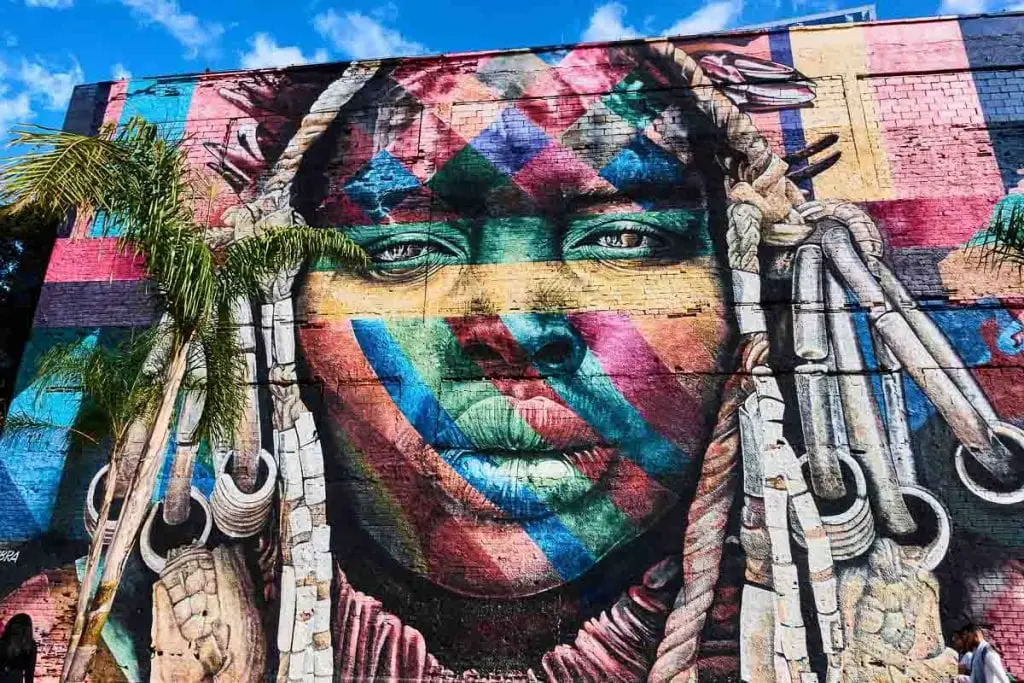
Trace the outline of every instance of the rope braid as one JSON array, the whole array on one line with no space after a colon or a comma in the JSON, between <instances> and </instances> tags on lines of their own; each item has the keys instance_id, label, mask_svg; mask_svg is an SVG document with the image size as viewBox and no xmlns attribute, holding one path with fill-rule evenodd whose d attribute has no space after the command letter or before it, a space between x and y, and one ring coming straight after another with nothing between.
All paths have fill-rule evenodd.
<instances>
[{"instance_id":1,"label":"rope braid","mask_svg":"<svg viewBox=\"0 0 1024 683\"><path fill-rule=\"evenodd\" d=\"M686 88L713 129L724 138L726 156L736 155L725 181L728 199L726 243L728 264L733 274L733 299L741 336L739 350L741 373L737 375L739 402L753 391L750 374L754 367L767 365L769 342L760 299L759 247L762 243L797 245L813 231L813 222L828 215L846 224L863 254L873 259L881 256L882 243L874 224L857 206L842 202L808 202L797 186L786 177L787 164L774 153L749 116L718 90L693 58L667 41L643 45L646 54L671 82ZM725 535L737 483L738 443L737 402L722 406L712 443L725 443L728 447L711 448L705 453L697 489L688 513L682 551L683 588L677 593L648 681L696 681L700 636L712 604L719 575ZM256 199L234 214L236 230L272 224L275 218L305 225L306 221L292 206L292 189L304 155L337 118L339 111L380 69L379 62L354 63L318 97L277 161ZM275 432L291 428L305 409L294 378L294 365L290 375L271 357L272 396ZM275 308L285 302L291 312L291 291L296 272L282 274L268 289L267 298ZM279 647L282 651L278 680L286 678L290 660L279 631ZM281 622L293 622L295 606L282 599ZM282 541L281 554L285 564L291 561L291 541ZM289 527L289 505L282 506L281 529ZM287 477L287 465L282 462L281 471Z\"/></svg>"},{"instance_id":2,"label":"rope braid","mask_svg":"<svg viewBox=\"0 0 1024 683\"><path fill-rule=\"evenodd\" d=\"M729 148L743 156L737 168L737 178L729 180L726 242L728 262L734 276L734 298L743 338L739 349L744 373L766 362L769 346L760 306L758 252L765 224L800 219L792 199L804 197L785 176L786 165L773 151L748 116L714 87L694 59L669 42L652 45L652 51L676 65L701 110L726 139ZM666 623L664 638L657 649L657 658L649 674L648 681L682 683L696 680L700 636L715 594L729 513L734 499L738 448L706 451L695 497L689 510L683 544L683 584ZM725 424L720 423L716 429L737 429L735 413Z\"/></svg>"},{"instance_id":3,"label":"rope braid","mask_svg":"<svg viewBox=\"0 0 1024 683\"><path fill-rule=\"evenodd\" d=\"M327 524L323 453L313 416L303 403L295 371L295 339L292 288L298 269L280 273L264 290L261 317L264 345L267 354L274 436L273 450L283 482L280 509L280 591L277 642L279 654L277 681L294 680L296 673L315 669L318 676L332 674L333 656L323 656L332 649L330 602L333 575L330 551L330 528ZM338 115L338 111L380 70L379 61L353 64L318 96L273 168L257 199L225 215L225 222L238 233L256 231L262 226L306 224L304 217L291 206L292 188L304 155ZM272 567L261 566L264 575L273 574Z\"/></svg>"},{"instance_id":4,"label":"rope braid","mask_svg":"<svg viewBox=\"0 0 1024 683\"><path fill-rule=\"evenodd\" d=\"M808 202L797 186L786 177L787 164L774 152L748 116L714 86L693 58L667 41L651 45L650 50L664 63L670 61L676 68L676 82L689 90L714 128L724 135L729 150L742 155L732 177L727 179L728 206L726 242L728 263L733 273L734 304L742 338L740 344L741 366L744 374L767 364L769 342L760 300L759 246L763 243L798 245L813 232L813 222L827 216L846 224L858 248L869 261L882 257L882 240L873 222L858 206L842 201ZM737 449L706 452L696 496L690 508L683 543L683 587L678 594L648 680L677 682L696 681L699 640L712 602L719 571L726 527L735 489Z\"/></svg>"}]
</instances>

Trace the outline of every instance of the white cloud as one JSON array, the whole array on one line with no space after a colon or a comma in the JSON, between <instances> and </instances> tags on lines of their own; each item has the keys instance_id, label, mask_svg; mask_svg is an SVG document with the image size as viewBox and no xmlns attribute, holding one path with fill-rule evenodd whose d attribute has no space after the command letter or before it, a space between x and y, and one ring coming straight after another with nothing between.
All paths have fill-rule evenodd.
<instances>
[{"instance_id":1,"label":"white cloud","mask_svg":"<svg viewBox=\"0 0 1024 683\"><path fill-rule=\"evenodd\" d=\"M675 22L662 31L653 31L662 35L690 35L724 30L734 23L741 15L743 8L743 0L712 0L689 15ZM626 8L622 3L613 1L600 6L595 10L582 36L583 41L599 41L634 38L653 32L649 30L642 32L625 22Z\"/></svg>"},{"instance_id":2,"label":"white cloud","mask_svg":"<svg viewBox=\"0 0 1024 683\"><path fill-rule=\"evenodd\" d=\"M121 62L114 64L111 69L111 72L113 80L129 80L133 77L131 73Z\"/></svg>"},{"instance_id":3,"label":"white cloud","mask_svg":"<svg viewBox=\"0 0 1024 683\"><path fill-rule=\"evenodd\" d=\"M672 24L665 32L669 35L689 35L714 32L726 29L736 21L742 12L743 7L742 0L718 0L713 2L709 2L685 18Z\"/></svg>"},{"instance_id":4,"label":"white cloud","mask_svg":"<svg viewBox=\"0 0 1024 683\"><path fill-rule=\"evenodd\" d=\"M407 39L397 31L387 27L370 16L357 12L345 12L340 14L329 8L325 13L317 14L313 23L317 32L330 41L334 48L355 59L421 54L428 50L424 45Z\"/></svg>"},{"instance_id":5,"label":"white cloud","mask_svg":"<svg viewBox=\"0 0 1024 683\"><path fill-rule=\"evenodd\" d=\"M41 7L55 9L64 9L73 6L73 0L25 0L25 4L30 7Z\"/></svg>"},{"instance_id":6,"label":"white cloud","mask_svg":"<svg viewBox=\"0 0 1024 683\"><path fill-rule=\"evenodd\" d=\"M261 32L256 34L249 39L250 50L241 55L241 66L246 69L279 67L317 62L323 62L328 59L327 50L319 49L311 56L304 55L298 46L279 46L271 35Z\"/></svg>"},{"instance_id":7,"label":"white cloud","mask_svg":"<svg viewBox=\"0 0 1024 683\"><path fill-rule=\"evenodd\" d=\"M617 2L610 2L597 8L591 17L589 25L582 35L582 41L603 41L634 38L640 35L634 28L624 24L625 15L627 10L625 6Z\"/></svg>"},{"instance_id":8,"label":"white cloud","mask_svg":"<svg viewBox=\"0 0 1024 683\"><path fill-rule=\"evenodd\" d=\"M213 49L224 31L223 25L213 22L204 22L195 15L183 11L176 0L119 0L122 4L130 9L144 23L153 23L161 26L165 29L186 48L186 57L193 58L202 50Z\"/></svg>"},{"instance_id":9,"label":"white cloud","mask_svg":"<svg viewBox=\"0 0 1024 683\"><path fill-rule=\"evenodd\" d=\"M22 92L8 97L8 88L0 83L0 140L5 140L12 126L21 123L26 123L33 117L34 113L31 108L29 94Z\"/></svg>"},{"instance_id":10,"label":"white cloud","mask_svg":"<svg viewBox=\"0 0 1024 683\"><path fill-rule=\"evenodd\" d=\"M1024 1L993 2L989 0L942 0L936 14L943 15L958 15L979 14L989 12L1013 12L1024 11Z\"/></svg>"},{"instance_id":11,"label":"white cloud","mask_svg":"<svg viewBox=\"0 0 1024 683\"><path fill-rule=\"evenodd\" d=\"M987 0L942 0L939 10L939 14L948 15L976 14L985 12L988 8Z\"/></svg>"},{"instance_id":12,"label":"white cloud","mask_svg":"<svg viewBox=\"0 0 1024 683\"><path fill-rule=\"evenodd\" d=\"M51 70L47 65L38 61L28 61L23 58L17 77L23 83L25 90L32 99L42 100L47 108L53 110L63 110L67 105L75 86L84 81L84 74L80 65L74 59L71 68L66 71Z\"/></svg>"},{"instance_id":13,"label":"white cloud","mask_svg":"<svg viewBox=\"0 0 1024 683\"><path fill-rule=\"evenodd\" d=\"M374 18L382 22L389 21L395 21L398 16L398 5L392 0L388 0L388 2L377 6L371 10L370 15Z\"/></svg>"}]
</instances>

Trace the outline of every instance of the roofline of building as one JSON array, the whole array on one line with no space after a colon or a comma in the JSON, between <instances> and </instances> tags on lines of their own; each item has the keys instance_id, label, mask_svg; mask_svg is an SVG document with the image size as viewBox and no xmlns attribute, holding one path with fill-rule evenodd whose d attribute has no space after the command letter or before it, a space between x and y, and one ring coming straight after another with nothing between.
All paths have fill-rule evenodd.
<instances>
[{"instance_id":1,"label":"roofline of building","mask_svg":"<svg viewBox=\"0 0 1024 683\"><path fill-rule=\"evenodd\" d=\"M877 22L877 6L874 2L854 7L840 8L834 10L782 19L775 21L752 24L736 27L737 31L769 31L773 29L794 28L806 25L800 22L812 21L823 18L835 17L840 15L868 11L872 18L861 22L844 22L838 21L825 24L814 24L818 26L836 26L855 23L860 24Z\"/></svg>"},{"instance_id":2,"label":"roofline of building","mask_svg":"<svg viewBox=\"0 0 1024 683\"><path fill-rule=\"evenodd\" d=\"M278 72L283 70L296 71L307 71L359 63L372 63L389 64L399 62L417 61L456 60L471 57L524 54L561 51L581 47L594 47L643 44L669 40L731 38L739 36L790 31L820 31L879 25L894 25L990 18L1024 17L1024 10L1018 11L992 12L964 15L946 15L828 24L785 26L747 27L710 33L686 35L654 36L630 39L588 42L573 42L540 46L494 49L409 56L398 56L379 59L345 60L276 67L193 72L138 77L131 80L176 81L223 77L237 74ZM77 87L111 83L117 81L99 81ZM849 11L856 11L864 7L854 7Z\"/></svg>"}]
</instances>

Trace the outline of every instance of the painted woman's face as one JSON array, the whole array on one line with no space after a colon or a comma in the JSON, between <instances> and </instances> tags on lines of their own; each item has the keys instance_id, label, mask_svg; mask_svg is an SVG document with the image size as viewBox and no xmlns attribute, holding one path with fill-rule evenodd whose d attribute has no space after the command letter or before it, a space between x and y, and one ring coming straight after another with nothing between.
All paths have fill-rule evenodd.
<instances>
[{"instance_id":1,"label":"painted woman's face","mask_svg":"<svg viewBox=\"0 0 1024 683\"><path fill-rule=\"evenodd\" d=\"M373 264L364 274L346 273L325 265L312 266L299 291L300 343L310 373L323 384L326 423L357 522L398 564L446 588L466 595L511 597L531 594L569 582L596 566L604 556L650 528L680 500L689 498L719 386L716 373L727 335L720 275L712 249L705 184L688 155L671 151L638 128L604 164L595 167L584 146L572 147L529 121L521 102L506 102L491 124L419 182L399 156L382 149L351 177L331 180L324 212L337 225L367 250ZM361 132L355 123L347 128L348 140Z\"/></svg>"}]
</instances>

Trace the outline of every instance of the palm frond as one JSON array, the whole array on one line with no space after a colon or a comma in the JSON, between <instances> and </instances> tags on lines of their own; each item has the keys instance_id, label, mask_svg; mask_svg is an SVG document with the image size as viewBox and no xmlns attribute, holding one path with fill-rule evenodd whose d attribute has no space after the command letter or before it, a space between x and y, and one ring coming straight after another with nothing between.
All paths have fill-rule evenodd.
<instances>
[{"instance_id":1,"label":"palm frond","mask_svg":"<svg viewBox=\"0 0 1024 683\"><path fill-rule=\"evenodd\" d=\"M0 167L0 198L9 205L7 211L18 212L30 207L49 216L64 217L71 208L105 214L107 226L116 226L123 241L144 241L152 228L168 221L188 222L192 215L190 204L182 200L187 189L188 165L185 153L178 145L166 142L160 135L157 126L136 116L119 128L107 126L95 137L37 127L16 130L13 146L27 149Z\"/></svg>"},{"instance_id":2,"label":"palm frond","mask_svg":"<svg viewBox=\"0 0 1024 683\"><path fill-rule=\"evenodd\" d=\"M31 149L0 166L0 187L9 211L16 212L32 207L51 216L62 216L71 208L86 206L100 211L112 208L112 199L119 194L131 192L130 187L136 168L130 153L114 141L110 129L98 136L89 136L37 127L15 130L12 145Z\"/></svg>"},{"instance_id":3,"label":"palm frond","mask_svg":"<svg viewBox=\"0 0 1024 683\"><path fill-rule=\"evenodd\" d=\"M66 425L39 419L39 417L25 412L16 412L8 415L3 424L3 436L29 440L36 439L46 439L49 444L55 434L61 434L69 442L75 442L80 445L87 443L93 445L98 445L106 430L92 431L78 422L72 428Z\"/></svg>"},{"instance_id":4,"label":"palm frond","mask_svg":"<svg viewBox=\"0 0 1024 683\"><path fill-rule=\"evenodd\" d=\"M238 344L237 331L230 304L221 303L209 323L196 332L205 365L205 377L198 381L204 394L204 406L193 438L204 438L214 442L222 442L231 439L235 426L244 418L247 396L244 381L244 358Z\"/></svg>"},{"instance_id":5,"label":"palm frond","mask_svg":"<svg viewBox=\"0 0 1024 683\"><path fill-rule=\"evenodd\" d=\"M995 261L997 266L1004 263L1012 263L1019 266L1024 265L1024 194L1012 194L1003 198L995 207L987 229L972 241L972 247L984 247L988 258Z\"/></svg>"},{"instance_id":6,"label":"palm frond","mask_svg":"<svg viewBox=\"0 0 1024 683\"><path fill-rule=\"evenodd\" d=\"M105 422L107 431L116 437L126 431L132 420L149 417L159 397L163 376L161 371L146 370L147 361L158 334L157 330L136 334L113 346L97 345L88 348L80 342L59 344L47 350L36 364L35 376L40 396L47 391L77 391L82 393L85 404L81 412L90 416L89 433L99 434L99 424Z\"/></svg>"},{"instance_id":7,"label":"palm frond","mask_svg":"<svg viewBox=\"0 0 1024 683\"><path fill-rule=\"evenodd\" d=\"M339 230L328 228L315 228L304 226L279 226L267 228L255 235L244 238L228 246L221 280L222 286L218 296L234 299L240 296L254 296L259 294L269 278L284 270L294 268L307 261L326 260L341 268L360 269L368 265L368 257L363 249Z\"/></svg>"},{"instance_id":8,"label":"palm frond","mask_svg":"<svg viewBox=\"0 0 1024 683\"><path fill-rule=\"evenodd\" d=\"M138 244L137 251L145 258L147 271L157 288L171 320L181 329L195 330L209 316L214 305L215 285L215 268L211 249L203 240L200 232L188 224L175 223L152 229L145 242Z\"/></svg>"}]
</instances>

